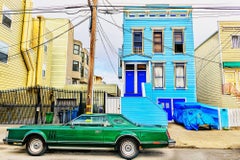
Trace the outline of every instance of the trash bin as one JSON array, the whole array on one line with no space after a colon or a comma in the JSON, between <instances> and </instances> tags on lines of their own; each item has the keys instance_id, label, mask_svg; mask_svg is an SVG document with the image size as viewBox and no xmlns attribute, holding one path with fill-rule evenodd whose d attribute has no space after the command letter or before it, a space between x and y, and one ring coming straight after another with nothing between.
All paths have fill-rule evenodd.
<instances>
[{"instance_id":1,"label":"trash bin","mask_svg":"<svg viewBox=\"0 0 240 160\"><path fill-rule=\"evenodd\" d=\"M67 119L68 114L67 116L67 109L66 111L62 110L58 112L59 120L60 123L64 123L68 122L68 117Z\"/></svg>"},{"instance_id":2,"label":"trash bin","mask_svg":"<svg viewBox=\"0 0 240 160\"><path fill-rule=\"evenodd\" d=\"M73 111L72 109L71 119L75 119L77 117L78 111L79 110L75 109Z\"/></svg>"},{"instance_id":3,"label":"trash bin","mask_svg":"<svg viewBox=\"0 0 240 160\"><path fill-rule=\"evenodd\" d=\"M76 118L78 113L78 110L76 109L72 109L74 110L67 110L66 114L67 112L66 119L67 117L67 121L71 121L71 120Z\"/></svg>"},{"instance_id":4,"label":"trash bin","mask_svg":"<svg viewBox=\"0 0 240 160\"><path fill-rule=\"evenodd\" d=\"M54 113L52 112L47 112L46 115L46 119L45 123L47 124L51 124L53 121L53 117Z\"/></svg>"}]
</instances>

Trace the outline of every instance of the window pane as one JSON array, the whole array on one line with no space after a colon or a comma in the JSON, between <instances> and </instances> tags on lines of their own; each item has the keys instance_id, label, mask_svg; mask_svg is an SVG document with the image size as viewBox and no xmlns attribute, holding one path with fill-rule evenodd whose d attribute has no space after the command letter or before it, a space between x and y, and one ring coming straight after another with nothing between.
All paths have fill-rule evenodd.
<instances>
[{"instance_id":1,"label":"window pane","mask_svg":"<svg viewBox=\"0 0 240 160\"><path fill-rule=\"evenodd\" d=\"M163 49L162 44L162 32L158 31L154 31L156 32L153 32L153 48L154 52L162 52L162 47Z\"/></svg>"},{"instance_id":2,"label":"window pane","mask_svg":"<svg viewBox=\"0 0 240 160\"><path fill-rule=\"evenodd\" d=\"M235 48L240 48L240 36L235 36L237 35L233 36L232 37L232 47Z\"/></svg>"},{"instance_id":3,"label":"window pane","mask_svg":"<svg viewBox=\"0 0 240 160\"><path fill-rule=\"evenodd\" d=\"M164 79L163 68L163 64L155 64L154 69L154 87L159 88L163 88L164 86Z\"/></svg>"},{"instance_id":4,"label":"window pane","mask_svg":"<svg viewBox=\"0 0 240 160\"><path fill-rule=\"evenodd\" d=\"M183 47L184 43L183 32L182 30L175 30L174 33L174 51L177 53L183 53L184 45Z\"/></svg>"},{"instance_id":5,"label":"window pane","mask_svg":"<svg viewBox=\"0 0 240 160\"><path fill-rule=\"evenodd\" d=\"M163 79L161 78L156 78L154 84L155 82L155 87L159 88L163 88Z\"/></svg>"},{"instance_id":6,"label":"window pane","mask_svg":"<svg viewBox=\"0 0 240 160\"><path fill-rule=\"evenodd\" d=\"M0 52L0 61L6 63L7 63L8 55L5 54Z\"/></svg>"},{"instance_id":7,"label":"window pane","mask_svg":"<svg viewBox=\"0 0 240 160\"><path fill-rule=\"evenodd\" d=\"M186 86L186 75L185 68L185 64L181 63L177 63L179 64L175 64L175 84L176 88L185 88Z\"/></svg>"},{"instance_id":8,"label":"window pane","mask_svg":"<svg viewBox=\"0 0 240 160\"><path fill-rule=\"evenodd\" d=\"M176 88L184 88L185 87L184 84L184 78L176 78Z\"/></svg>"},{"instance_id":9,"label":"window pane","mask_svg":"<svg viewBox=\"0 0 240 160\"><path fill-rule=\"evenodd\" d=\"M156 77L163 76L163 68L161 67L155 67L154 71L155 77L158 76Z\"/></svg>"},{"instance_id":10,"label":"window pane","mask_svg":"<svg viewBox=\"0 0 240 160\"><path fill-rule=\"evenodd\" d=\"M134 70L134 64L126 64L126 70Z\"/></svg>"},{"instance_id":11,"label":"window pane","mask_svg":"<svg viewBox=\"0 0 240 160\"><path fill-rule=\"evenodd\" d=\"M176 69L176 76L179 77L179 76L182 77L184 76L184 70L183 66L177 66Z\"/></svg>"},{"instance_id":12,"label":"window pane","mask_svg":"<svg viewBox=\"0 0 240 160\"><path fill-rule=\"evenodd\" d=\"M182 32L174 32L174 37L175 43L183 43L183 41Z\"/></svg>"},{"instance_id":13,"label":"window pane","mask_svg":"<svg viewBox=\"0 0 240 160\"><path fill-rule=\"evenodd\" d=\"M144 64L138 64L137 66L137 70L146 70L146 65Z\"/></svg>"},{"instance_id":14,"label":"window pane","mask_svg":"<svg viewBox=\"0 0 240 160\"><path fill-rule=\"evenodd\" d=\"M71 70L75 71L79 71L79 62L77 61L73 61L73 69Z\"/></svg>"},{"instance_id":15,"label":"window pane","mask_svg":"<svg viewBox=\"0 0 240 160\"><path fill-rule=\"evenodd\" d=\"M133 33L133 52L136 53L142 53L142 30L135 30Z\"/></svg>"},{"instance_id":16,"label":"window pane","mask_svg":"<svg viewBox=\"0 0 240 160\"><path fill-rule=\"evenodd\" d=\"M74 54L79 54L79 52L80 46L75 44L74 45Z\"/></svg>"},{"instance_id":17,"label":"window pane","mask_svg":"<svg viewBox=\"0 0 240 160\"><path fill-rule=\"evenodd\" d=\"M9 49L8 44L5 43L0 41L0 61L6 63L7 63L8 57L8 47Z\"/></svg>"},{"instance_id":18,"label":"window pane","mask_svg":"<svg viewBox=\"0 0 240 160\"><path fill-rule=\"evenodd\" d=\"M3 24L9 28L11 28L11 25L12 21L9 17L4 14L3 15L2 20L2 24Z\"/></svg>"}]
</instances>

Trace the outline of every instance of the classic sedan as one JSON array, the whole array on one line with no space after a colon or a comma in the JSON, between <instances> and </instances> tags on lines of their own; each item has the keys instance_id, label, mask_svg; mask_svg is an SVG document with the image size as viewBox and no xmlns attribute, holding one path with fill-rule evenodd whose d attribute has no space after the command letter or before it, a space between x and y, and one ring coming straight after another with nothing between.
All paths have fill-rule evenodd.
<instances>
[{"instance_id":1,"label":"classic sedan","mask_svg":"<svg viewBox=\"0 0 240 160\"><path fill-rule=\"evenodd\" d=\"M157 148L163 147L174 146L175 141L170 138L167 128L162 126L151 126L137 125L132 122L120 114L83 114L75 119L63 125L34 125L22 126L18 128L8 128L8 135L3 141L8 144L13 145L26 145L26 149L27 153L33 156L38 156L44 154L49 147L63 147L61 146L70 147L112 147L116 149L121 157L127 159L131 159L135 158L138 154L140 149L145 148Z\"/></svg>"}]
</instances>

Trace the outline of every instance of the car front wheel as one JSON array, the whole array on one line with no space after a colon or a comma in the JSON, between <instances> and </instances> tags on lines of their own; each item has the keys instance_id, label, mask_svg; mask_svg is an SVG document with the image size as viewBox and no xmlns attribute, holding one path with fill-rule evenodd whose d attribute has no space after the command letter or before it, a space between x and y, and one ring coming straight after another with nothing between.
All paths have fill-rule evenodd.
<instances>
[{"instance_id":1,"label":"car front wheel","mask_svg":"<svg viewBox=\"0 0 240 160\"><path fill-rule=\"evenodd\" d=\"M125 159L131 159L135 158L138 154L139 152L139 148L137 147L139 147L137 143L134 139L130 138L126 138L124 139L123 139L119 142L118 147L118 151L120 156Z\"/></svg>"},{"instance_id":2,"label":"car front wheel","mask_svg":"<svg viewBox=\"0 0 240 160\"><path fill-rule=\"evenodd\" d=\"M26 149L29 155L35 156L39 156L45 153L46 152L47 146L42 137L34 135L35 136L31 136L27 141L26 145Z\"/></svg>"}]
</instances>

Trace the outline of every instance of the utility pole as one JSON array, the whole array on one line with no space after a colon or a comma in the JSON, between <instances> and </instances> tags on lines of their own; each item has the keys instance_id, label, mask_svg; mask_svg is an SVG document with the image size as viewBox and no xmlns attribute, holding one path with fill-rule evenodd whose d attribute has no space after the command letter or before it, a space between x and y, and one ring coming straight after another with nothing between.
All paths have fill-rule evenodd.
<instances>
[{"instance_id":1,"label":"utility pole","mask_svg":"<svg viewBox=\"0 0 240 160\"><path fill-rule=\"evenodd\" d=\"M94 62L95 52L96 34L96 30L97 12L97 0L88 0L88 3L90 7L91 11L91 16L90 33L90 56L89 61L90 59L89 65L89 69L88 86L87 94L86 109L86 114L88 114L92 113L93 107L93 85L94 67Z\"/></svg>"}]
</instances>

